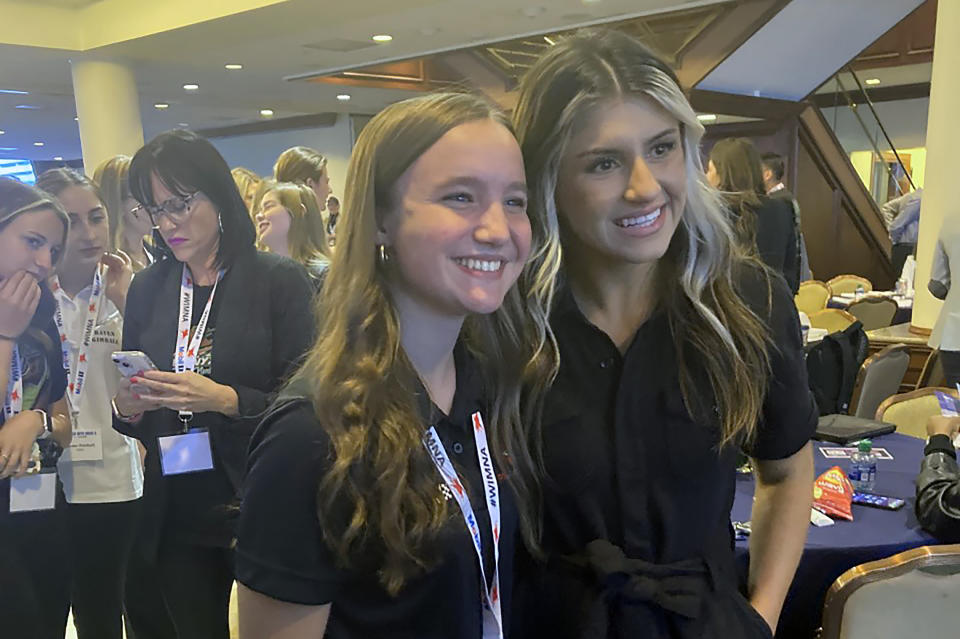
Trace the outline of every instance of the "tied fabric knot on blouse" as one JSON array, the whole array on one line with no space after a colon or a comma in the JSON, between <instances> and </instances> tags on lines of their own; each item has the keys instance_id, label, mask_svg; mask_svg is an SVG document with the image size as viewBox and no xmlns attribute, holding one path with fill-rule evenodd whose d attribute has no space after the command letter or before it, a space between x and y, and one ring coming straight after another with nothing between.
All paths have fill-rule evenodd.
<instances>
[{"instance_id":1,"label":"tied fabric knot on blouse","mask_svg":"<svg viewBox=\"0 0 960 639\"><path fill-rule=\"evenodd\" d=\"M583 638L608 638L618 616L630 613L624 607L640 604L653 604L669 613L690 621L696 621L700 615L705 597L715 586L716 581L709 563L702 557L687 559L667 564L658 564L639 559L628 558L620 547L606 540L598 539L587 544L584 554L563 557L564 562L591 573L603 595L594 599L588 612Z\"/></svg>"}]
</instances>

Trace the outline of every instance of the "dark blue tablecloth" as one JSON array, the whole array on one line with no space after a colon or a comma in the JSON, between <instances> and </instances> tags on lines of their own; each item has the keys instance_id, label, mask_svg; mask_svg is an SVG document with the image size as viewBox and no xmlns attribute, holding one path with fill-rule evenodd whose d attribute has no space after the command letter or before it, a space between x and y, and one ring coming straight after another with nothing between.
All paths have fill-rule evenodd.
<instances>
[{"instance_id":1,"label":"dark blue tablecloth","mask_svg":"<svg viewBox=\"0 0 960 639\"><path fill-rule=\"evenodd\" d=\"M818 528L811 525L802 559L782 613L777 635L778 639L811 638L820 624L824 595L835 579L851 567L882 558L913 548L937 543L935 539L920 528L914 514L914 484L923 456L924 441L903 435L891 434L874 439L875 447L886 448L895 459L878 461L876 492L883 495L904 498L908 503L897 512L853 505L854 522L839 520L832 526ZM751 475L738 475L735 501L731 516L732 521L750 520L754 483ZM815 468L817 476L835 465L847 470L848 460L826 459L819 448L837 445L814 441ZM737 556L744 576L749 560L747 541L737 542Z\"/></svg>"}]
</instances>

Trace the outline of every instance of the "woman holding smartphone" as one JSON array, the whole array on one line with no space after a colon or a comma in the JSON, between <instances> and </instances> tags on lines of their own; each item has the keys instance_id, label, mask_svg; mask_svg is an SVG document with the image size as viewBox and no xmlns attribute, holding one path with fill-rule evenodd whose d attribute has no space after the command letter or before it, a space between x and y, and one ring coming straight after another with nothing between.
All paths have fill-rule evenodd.
<instances>
[{"instance_id":1,"label":"woman holding smartphone","mask_svg":"<svg viewBox=\"0 0 960 639\"><path fill-rule=\"evenodd\" d=\"M4 399L0 422L0 635L33 639L63 639L70 603L70 557L65 527L62 494L55 475L57 459L63 448L70 445L71 427L64 394L67 385L54 318L55 303L46 282L61 261L69 227L68 218L54 198L35 188L7 178L0 178L0 385Z\"/></svg>"},{"instance_id":2,"label":"woman holding smartphone","mask_svg":"<svg viewBox=\"0 0 960 639\"><path fill-rule=\"evenodd\" d=\"M131 190L157 228L166 257L137 274L129 290L122 348L145 353L158 368L122 381L114 403L114 428L140 440L146 447L144 530L153 535L148 546L156 556L163 598L180 639L228 638L228 603L233 580L233 503L240 483L251 434L280 385L313 340L312 287L302 267L285 258L255 251L253 225L224 159L209 142L188 131L178 130L159 135L134 155L130 169Z\"/></svg>"},{"instance_id":3,"label":"woman holding smartphone","mask_svg":"<svg viewBox=\"0 0 960 639\"><path fill-rule=\"evenodd\" d=\"M796 309L782 280L739 252L719 194L706 183L697 148L704 132L670 68L630 36L614 31L579 33L551 47L524 78L514 116L531 186L531 215L563 242L563 266L551 323L560 347L561 368L547 402L542 434L546 470L543 543L548 562L529 576L523 637L771 637L803 547L809 518L813 472L810 443L818 415L808 389ZM742 447L754 460L757 482L752 524L750 574L745 598L738 590L730 523L738 452Z\"/></svg>"},{"instance_id":4,"label":"woman holding smartphone","mask_svg":"<svg viewBox=\"0 0 960 639\"><path fill-rule=\"evenodd\" d=\"M345 214L340 223L340 243L319 301L321 333L306 362L255 435L245 483L237 549L242 639L321 637L395 637L489 639L504 637L509 624L514 552L520 530L529 541L536 537L534 464L523 426L535 423L536 403L557 362L539 297L549 284L521 272L530 253L551 250L526 215L526 189L521 152L504 116L481 99L465 94L436 94L395 103L375 116L360 134L348 170Z\"/></svg>"},{"instance_id":5,"label":"woman holding smartphone","mask_svg":"<svg viewBox=\"0 0 960 639\"><path fill-rule=\"evenodd\" d=\"M110 355L120 348L126 295L133 275L130 257L122 252L112 252L107 212L95 186L88 178L67 167L46 171L37 179L37 186L56 197L70 218L71 226L62 267L49 283L57 303L56 322L69 383L66 397L73 413L74 434L70 447L61 458L58 467L64 488L73 561L73 583L71 600L75 625L79 639L118 639L122 638L123 589L128 560L133 543L140 497L143 491L143 476L136 441L112 430L111 404L120 377Z\"/></svg>"}]
</instances>

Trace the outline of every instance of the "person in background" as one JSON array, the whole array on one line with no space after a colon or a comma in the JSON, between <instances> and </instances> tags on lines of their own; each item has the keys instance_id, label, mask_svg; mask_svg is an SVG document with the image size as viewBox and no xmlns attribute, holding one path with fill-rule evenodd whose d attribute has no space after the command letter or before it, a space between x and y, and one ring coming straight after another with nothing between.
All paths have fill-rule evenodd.
<instances>
[{"instance_id":1,"label":"person in background","mask_svg":"<svg viewBox=\"0 0 960 639\"><path fill-rule=\"evenodd\" d=\"M56 197L69 216L71 225L63 263L50 283L58 308L55 316L69 382L67 399L72 411L74 432L71 446L60 459L58 467L64 490L73 563L72 608L78 639L122 639L123 585L134 540L143 480L140 457L135 440L112 430L111 400L116 393L119 375L110 355L120 348L125 300L133 273L129 256L120 251L112 252L106 210L94 184L86 177L69 168L45 171L35 185Z\"/></svg>"},{"instance_id":2,"label":"person in background","mask_svg":"<svg viewBox=\"0 0 960 639\"><path fill-rule=\"evenodd\" d=\"M920 472L916 480L916 490L915 511L917 519L923 528L935 536L943 543L960 543L960 469L957 464L957 451L953 443L960 428L960 417L931 416L928 421L927 428L928 437Z\"/></svg>"},{"instance_id":3,"label":"person in background","mask_svg":"<svg viewBox=\"0 0 960 639\"><path fill-rule=\"evenodd\" d=\"M793 208L789 201L767 197L763 179L759 154L751 141L745 138L726 138L718 141L711 149L706 176L710 184L720 190L730 212L738 238L745 247L755 249L758 256L772 269L784 277L792 294L797 292L800 280L800 265L797 247L797 232Z\"/></svg>"},{"instance_id":4,"label":"person in background","mask_svg":"<svg viewBox=\"0 0 960 639\"><path fill-rule=\"evenodd\" d=\"M278 182L287 182L305 184L315 193L319 209L323 212L326 208L327 199L331 192L326 158L316 150L302 146L297 146L285 150L278 158L274 167L274 179Z\"/></svg>"},{"instance_id":5,"label":"person in background","mask_svg":"<svg viewBox=\"0 0 960 639\"><path fill-rule=\"evenodd\" d=\"M549 48L521 81L514 120L526 164L533 228L545 228L562 242L562 264L551 321L560 351L560 370L546 400L541 437L545 472L543 545L546 563L530 562L521 579L516 636L527 638L770 638L802 552L809 522L813 474L811 444L819 415L808 387L796 307L784 281L741 252L719 193L706 184L698 149L704 131L671 69L635 38L618 31L582 31ZM747 598L740 594L730 521L740 449L752 456L756 474ZM556 272L556 256L540 250L528 268L542 277Z\"/></svg>"},{"instance_id":6,"label":"person in background","mask_svg":"<svg viewBox=\"0 0 960 639\"><path fill-rule=\"evenodd\" d=\"M44 472L54 472L60 452L71 444L71 424L64 394L67 384L54 316L56 304L45 281L60 264L70 224L64 211L51 195L8 178L0 178L0 388L4 397L0 423L0 636L30 639L62 639L65 633L70 601L70 556L60 484L41 492L47 499L19 506L13 499L13 486L22 489L25 481L38 481L40 477L24 478L41 463Z\"/></svg>"},{"instance_id":7,"label":"person in background","mask_svg":"<svg viewBox=\"0 0 960 639\"><path fill-rule=\"evenodd\" d=\"M130 157L119 155L105 161L96 168L93 178L109 219L110 237L114 247L131 257L134 272L141 270L154 261L153 245L151 240L152 228L148 216L137 208L138 204L130 193L128 177Z\"/></svg>"},{"instance_id":8,"label":"person in background","mask_svg":"<svg viewBox=\"0 0 960 639\"><path fill-rule=\"evenodd\" d=\"M270 252L290 258L304 266L318 288L324 277L330 261L331 253L321 212L318 207L313 191L305 185L289 183L276 183L265 191L260 202L260 208L256 215L259 245Z\"/></svg>"},{"instance_id":9,"label":"person in background","mask_svg":"<svg viewBox=\"0 0 960 639\"><path fill-rule=\"evenodd\" d=\"M146 447L143 530L151 535L148 547L158 566L163 601L174 623L177 639L225 639L229 636L228 605L233 579L234 505L253 431L278 388L313 341L312 288L303 268L289 259L256 250L254 227L225 161L210 142L190 132L177 130L160 134L137 152L130 166L131 190L157 229L165 257L138 274L130 287L122 339L124 351L143 351L157 367L121 381L114 403L114 428L141 441Z\"/></svg>"},{"instance_id":10,"label":"person in background","mask_svg":"<svg viewBox=\"0 0 960 639\"><path fill-rule=\"evenodd\" d=\"M253 207L254 198L261 180L260 176L250 170L243 167L235 167L231 172L237 187L252 218L256 215L256 211Z\"/></svg>"},{"instance_id":11,"label":"person in background","mask_svg":"<svg viewBox=\"0 0 960 639\"><path fill-rule=\"evenodd\" d=\"M960 225L944 222L935 248L928 289L933 296L945 301L927 343L932 349L939 349L941 361L947 385L954 389L960 381L960 290L952 288L951 266L960 263Z\"/></svg>"},{"instance_id":12,"label":"person in background","mask_svg":"<svg viewBox=\"0 0 960 639\"><path fill-rule=\"evenodd\" d=\"M336 227L340 213L340 202L338 198L332 195L327 199L327 209L328 213L327 224L327 233L330 245L333 246L335 242Z\"/></svg>"},{"instance_id":13,"label":"person in background","mask_svg":"<svg viewBox=\"0 0 960 639\"><path fill-rule=\"evenodd\" d=\"M255 435L244 488L237 546L241 639L298 639L303 637L488 639L508 635L514 552L520 528L530 544L537 537L535 455L528 448L525 430L535 422L544 389L556 368L556 351L549 336L543 296L550 284L522 270L530 253L559 253L527 219L523 159L505 116L479 97L445 92L395 103L377 114L362 130L350 161L340 241L319 305L322 331L307 360Z\"/></svg>"},{"instance_id":14,"label":"person in background","mask_svg":"<svg viewBox=\"0 0 960 639\"><path fill-rule=\"evenodd\" d=\"M893 244L891 258L895 272L899 273L902 269L907 257L915 253L918 237L922 195L923 189L919 188L914 191L905 194L889 201L880 208L887 226L890 238Z\"/></svg>"},{"instance_id":15,"label":"person in background","mask_svg":"<svg viewBox=\"0 0 960 639\"><path fill-rule=\"evenodd\" d=\"M790 202L793 209L795 225L798 241L798 245L800 269L800 282L813 279L809 264L805 240L802 230L800 207L796 198L785 186L783 182L785 171L785 163L782 155L772 152L767 152L761 155L763 178L767 196L786 200Z\"/></svg>"}]
</instances>

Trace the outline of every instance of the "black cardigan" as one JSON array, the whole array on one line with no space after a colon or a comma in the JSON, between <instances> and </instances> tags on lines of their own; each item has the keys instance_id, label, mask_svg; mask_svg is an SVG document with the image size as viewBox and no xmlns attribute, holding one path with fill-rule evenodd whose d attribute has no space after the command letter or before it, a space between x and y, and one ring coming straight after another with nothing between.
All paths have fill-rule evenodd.
<instances>
[{"instance_id":1,"label":"black cardigan","mask_svg":"<svg viewBox=\"0 0 960 639\"><path fill-rule=\"evenodd\" d=\"M783 275L792 293L796 294L799 284L799 258L797 233L791 201L777 198L761 197L761 205L755 210L756 218L756 241L759 257L773 270Z\"/></svg>"},{"instance_id":2,"label":"black cardigan","mask_svg":"<svg viewBox=\"0 0 960 639\"><path fill-rule=\"evenodd\" d=\"M241 485L251 436L277 391L313 342L314 324L312 314L313 288L303 268L290 259L251 250L240 254L226 272L216 291L215 312L216 335L213 344L211 380L234 388L237 394L240 417L232 419L217 413L205 413L194 416L194 423L209 428L214 455L236 492ZM128 293L123 334L123 350L143 350L161 370L171 371L176 336L182 263L172 258L155 263L136 275ZM165 501L164 483L160 472L157 436L179 432L181 424L175 411L162 409L146 413L138 423L130 424L114 419L114 429L143 442L148 452L145 474L145 496L151 505L147 507L145 531L153 535L151 546L159 540Z\"/></svg>"}]
</instances>

